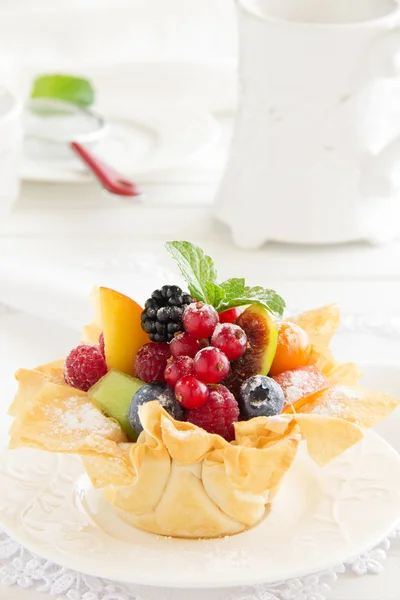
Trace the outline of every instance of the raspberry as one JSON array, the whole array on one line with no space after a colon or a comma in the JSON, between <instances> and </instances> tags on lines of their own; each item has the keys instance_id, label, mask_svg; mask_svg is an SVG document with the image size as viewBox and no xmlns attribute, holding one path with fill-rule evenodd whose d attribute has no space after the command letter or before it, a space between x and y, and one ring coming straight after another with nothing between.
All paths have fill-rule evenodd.
<instances>
[{"instance_id":1,"label":"raspberry","mask_svg":"<svg viewBox=\"0 0 400 600\"><path fill-rule=\"evenodd\" d=\"M107 373L107 366L105 360L97 346L91 345L81 345L72 350L65 360L64 365L64 378L67 384L83 391L87 391L100 379Z\"/></svg>"},{"instance_id":2,"label":"raspberry","mask_svg":"<svg viewBox=\"0 0 400 600\"><path fill-rule=\"evenodd\" d=\"M192 409L196 409L201 406L207 401L210 392L207 386L193 376L187 376L180 379L175 386L175 394L177 399L185 408Z\"/></svg>"},{"instance_id":3,"label":"raspberry","mask_svg":"<svg viewBox=\"0 0 400 600\"><path fill-rule=\"evenodd\" d=\"M224 353L217 348L211 347L205 347L196 354L194 361L194 368L199 379L205 383L214 384L218 383L227 377L230 369L230 364L228 359Z\"/></svg>"},{"instance_id":4,"label":"raspberry","mask_svg":"<svg viewBox=\"0 0 400 600\"><path fill-rule=\"evenodd\" d=\"M174 357L183 356L187 356L193 358L200 349L201 347L200 342L188 333L184 332L175 336L170 343L170 349L171 353Z\"/></svg>"},{"instance_id":5,"label":"raspberry","mask_svg":"<svg viewBox=\"0 0 400 600\"><path fill-rule=\"evenodd\" d=\"M224 385L217 385L215 386L209 386L210 394L206 403L199 408L191 410L187 410L186 417L187 421L204 429L210 433L213 433L221 436L229 442L235 438L234 427L234 423L238 421L239 417L239 407L237 402L231 392Z\"/></svg>"},{"instance_id":6,"label":"raspberry","mask_svg":"<svg viewBox=\"0 0 400 600\"><path fill-rule=\"evenodd\" d=\"M99 337L99 346L100 352L105 359L105 346L104 335L102 332Z\"/></svg>"},{"instance_id":7,"label":"raspberry","mask_svg":"<svg viewBox=\"0 0 400 600\"><path fill-rule=\"evenodd\" d=\"M198 340L210 337L219 321L218 313L213 306L199 302L188 305L183 314L183 325L185 330Z\"/></svg>"},{"instance_id":8,"label":"raspberry","mask_svg":"<svg viewBox=\"0 0 400 600\"><path fill-rule=\"evenodd\" d=\"M212 336L211 342L213 346L219 348L227 357L231 361L239 359L244 353L247 347L247 336L243 329L237 325L227 323L217 325Z\"/></svg>"},{"instance_id":9,"label":"raspberry","mask_svg":"<svg viewBox=\"0 0 400 600\"><path fill-rule=\"evenodd\" d=\"M174 388L179 379L183 377L191 375L195 375L193 359L187 356L177 356L179 357L169 359L164 374L165 380L168 385Z\"/></svg>"},{"instance_id":10,"label":"raspberry","mask_svg":"<svg viewBox=\"0 0 400 600\"><path fill-rule=\"evenodd\" d=\"M146 344L140 349L135 358L134 367L135 374L138 378L146 383L160 383L165 381L164 373L170 354L169 345L166 343L161 343L151 342Z\"/></svg>"}]
</instances>

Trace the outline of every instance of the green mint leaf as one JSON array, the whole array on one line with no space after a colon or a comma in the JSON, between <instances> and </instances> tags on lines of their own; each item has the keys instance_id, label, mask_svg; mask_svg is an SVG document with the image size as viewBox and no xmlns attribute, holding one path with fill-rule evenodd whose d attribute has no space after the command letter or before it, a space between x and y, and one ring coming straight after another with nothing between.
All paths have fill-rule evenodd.
<instances>
[{"instance_id":1,"label":"green mint leaf","mask_svg":"<svg viewBox=\"0 0 400 600\"><path fill-rule=\"evenodd\" d=\"M226 294L222 286L210 281L205 284L208 299L208 303L215 307L219 305L223 300L225 298Z\"/></svg>"},{"instance_id":2,"label":"green mint leaf","mask_svg":"<svg viewBox=\"0 0 400 600\"><path fill-rule=\"evenodd\" d=\"M220 284L220 287L224 290L226 298L227 299L238 297L242 296L244 292L245 288L245 278L232 278Z\"/></svg>"},{"instance_id":3,"label":"green mint leaf","mask_svg":"<svg viewBox=\"0 0 400 600\"><path fill-rule=\"evenodd\" d=\"M217 273L212 259L208 256L197 246L185 241L175 241L166 243L166 248L177 262L182 274L188 285L189 291L193 297L200 301L207 303L212 303L209 297L211 295L216 294L216 290L209 285L211 283L216 283Z\"/></svg>"},{"instance_id":4,"label":"green mint leaf","mask_svg":"<svg viewBox=\"0 0 400 600\"><path fill-rule=\"evenodd\" d=\"M251 303L258 303L264 306L274 315L278 317L282 317L286 304L284 300L278 293L273 290L263 288L259 286L253 287L246 287L244 293L244 297L254 301Z\"/></svg>"},{"instance_id":5,"label":"green mint leaf","mask_svg":"<svg viewBox=\"0 0 400 600\"><path fill-rule=\"evenodd\" d=\"M94 103L95 93L89 80L68 75L56 74L52 75L44 75L40 76L35 79L31 93L31 98L41 98L58 100L74 104L83 107L88 107Z\"/></svg>"},{"instance_id":6,"label":"green mint leaf","mask_svg":"<svg viewBox=\"0 0 400 600\"><path fill-rule=\"evenodd\" d=\"M176 260L192 296L198 300L212 305L219 312L235 307L253 304L258 304L264 307L274 316L282 317L285 307L285 301L275 291L258 286L254 287L246 286L244 278L232 278L220 284L217 283L217 274L212 259L203 252L198 246L185 241L175 241L166 243L166 248Z\"/></svg>"},{"instance_id":7,"label":"green mint leaf","mask_svg":"<svg viewBox=\"0 0 400 600\"><path fill-rule=\"evenodd\" d=\"M264 307L272 314L278 317L282 317L285 307L285 303L282 297L273 290L263 288L258 286L254 287L245 286L242 295L239 297L225 297L217 307L218 313L233 307L254 304L258 304Z\"/></svg>"}]
</instances>

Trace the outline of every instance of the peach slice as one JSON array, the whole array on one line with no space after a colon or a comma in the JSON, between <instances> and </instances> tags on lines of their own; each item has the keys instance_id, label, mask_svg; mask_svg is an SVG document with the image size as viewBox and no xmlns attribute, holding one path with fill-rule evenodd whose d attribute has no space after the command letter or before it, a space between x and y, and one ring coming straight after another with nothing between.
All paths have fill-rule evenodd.
<instances>
[{"instance_id":1,"label":"peach slice","mask_svg":"<svg viewBox=\"0 0 400 600\"><path fill-rule=\"evenodd\" d=\"M134 376L134 360L137 353L143 345L149 342L149 336L142 330L141 323L141 314L143 309L132 299L118 292L108 288L102 287L99 290L102 326L105 344L105 352L107 367Z\"/></svg>"},{"instance_id":2,"label":"peach slice","mask_svg":"<svg viewBox=\"0 0 400 600\"><path fill-rule=\"evenodd\" d=\"M99 343L99 337L102 332L101 305L100 307L100 294L99 289L96 285L93 289L90 295L90 299L95 311L94 319L91 324L87 325L83 328L81 343L85 344L89 344L96 345Z\"/></svg>"},{"instance_id":3,"label":"peach slice","mask_svg":"<svg viewBox=\"0 0 400 600\"><path fill-rule=\"evenodd\" d=\"M312 366L300 367L296 369L287 371L273 377L273 378L282 388L285 398L283 413L292 413L292 407L296 412L309 401L309 397L322 390L329 388L330 382L320 370L316 366Z\"/></svg>"}]
</instances>

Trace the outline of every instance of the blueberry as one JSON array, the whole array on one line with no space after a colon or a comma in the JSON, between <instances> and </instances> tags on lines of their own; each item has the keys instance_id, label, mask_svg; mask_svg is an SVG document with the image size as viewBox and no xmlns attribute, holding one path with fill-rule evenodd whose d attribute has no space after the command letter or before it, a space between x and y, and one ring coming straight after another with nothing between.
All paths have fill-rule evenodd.
<instances>
[{"instance_id":1,"label":"blueberry","mask_svg":"<svg viewBox=\"0 0 400 600\"><path fill-rule=\"evenodd\" d=\"M283 391L279 384L269 377L265 376L257 375L246 380L241 387L240 392L240 398L239 403L242 417L246 420L256 417L265 416L269 417L280 414L283 408L285 399Z\"/></svg>"},{"instance_id":2,"label":"blueberry","mask_svg":"<svg viewBox=\"0 0 400 600\"><path fill-rule=\"evenodd\" d=\"M183 408L176 399L174 392L170 387L165 384L150 384L142 386L134 395L128 410L128 418L131 425L138 435L143 429L139 416L139 407L148 402L158 400L163 408L176 420L183 420L185 412Z\"/></svg>"}]
</instances>

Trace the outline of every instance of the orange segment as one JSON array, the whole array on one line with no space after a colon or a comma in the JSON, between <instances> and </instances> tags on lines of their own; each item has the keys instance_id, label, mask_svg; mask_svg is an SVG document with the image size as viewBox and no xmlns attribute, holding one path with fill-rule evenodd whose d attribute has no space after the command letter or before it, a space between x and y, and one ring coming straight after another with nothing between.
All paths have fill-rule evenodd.
<instances>
[{"instance_id":1,"label":"orange segment","mask_svg":"<svg viewBox=\"0 0 400 600\"><path fill-rule=\"evenodd\" d=\"M111 289L103 287L99 289L102 327L104 333L106 361L108 369L114 369L130 375L135 375L134 370L134 360L137 353L142 346L150 341L148 335L142 330L141 323L141 314L143 309L132 299L118 292Z\"/></svg>"}]
</instances>

